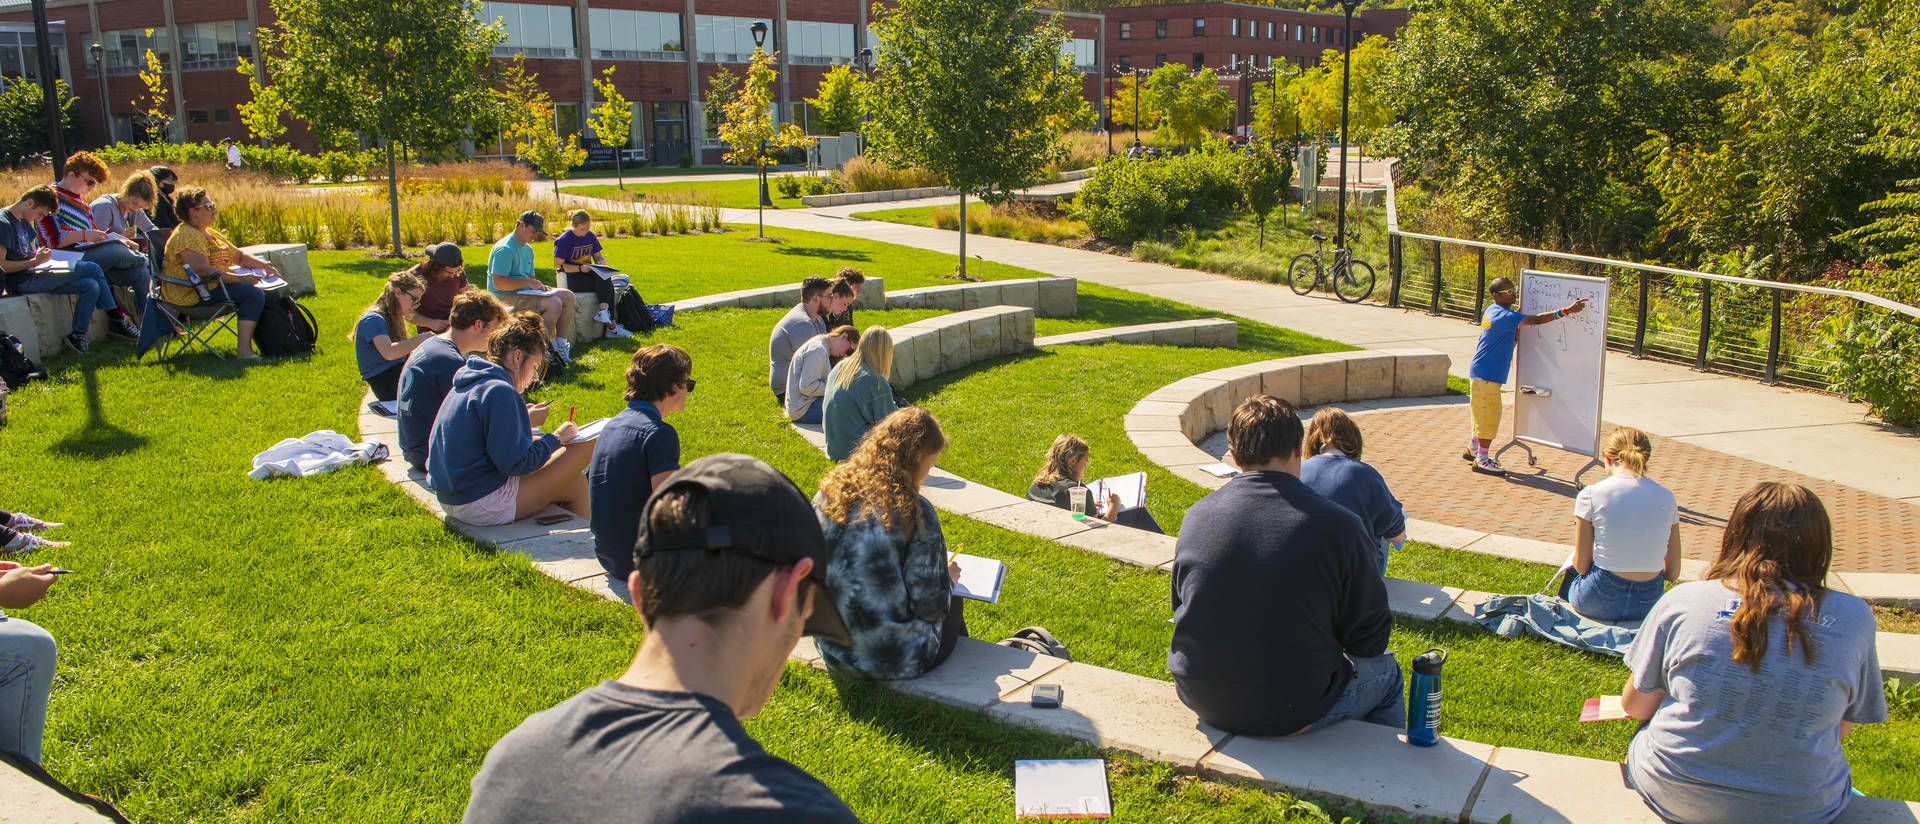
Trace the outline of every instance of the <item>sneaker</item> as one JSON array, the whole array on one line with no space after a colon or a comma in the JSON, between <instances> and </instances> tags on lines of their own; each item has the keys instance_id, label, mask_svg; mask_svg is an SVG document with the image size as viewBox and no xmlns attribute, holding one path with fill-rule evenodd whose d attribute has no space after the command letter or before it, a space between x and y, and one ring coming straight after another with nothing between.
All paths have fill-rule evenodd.
<instances>
[{"instance_id":1,"label":"sneaker","mask_svg":"<svg viewBox=\"0 0 1920 824\"><path fill-rule=\"evenodd\" d=\"M597 311L593 317L593 321L604 324L611 324L613 321L608 310L604 308Z\"/></svg>"},{"instance_id":2,"label":"sneaker","mask_svg":"<svg viewBox=\"0 0 1920 824\"><path fill-rule=\"evenodd\" d=\"M1468 449L1464 449L1461 457L1465 461L1470 462L1474 461L1475 457L1476 457L1473 449L1469 448Z\"/></svg>"},{"instance_id":3,"label":"sneaker","mask_svg":"<svg viewBox=\"0 0 1920 824\"><path fill-rule=\"evenodd\" d=\"M71 542L50 540L30 533L17 533L13 541L0 547L0 553L11 554L31 551L42 548L59 548L69 546Z\"/></svg>"},{"instance_id":4,"label":"sneaker","mask_svg":"<svg viewBox=\"0 0 1920 824\"><path fill-rule=\"evenodd\" d=\"M82 333L74 332L63 338L63 343L66 348L77 354L85 354L88 350L88 342L86 337Z\"/></svg>"},{"instance_id":5,"label":"sneaker","mask_svg":"<svg viewBox=\"0 0 1920 824\"><path fill-rule=\"evenodd\" d=\"M39 532L63 526L66 524L59 522L46 522L22 513L14 513L6 526L12 529L28 532Z\"/></svg>"},{"instance_id":6,"label":"sneaker","mask_svg":"<svg viewBox=\"0 0 1920 824\"><path fill-rule=\"evenodd\" d=\"M140 330L124 315L117 317L109 318L107 326L107 333L111 336L130 341L137 341L140 335Z\"/></svg>"},{"instance_id":7,"label":"sneaker","mask_svg":"<svg viewBox=\"0 0 1920 824\"><path fill-rule=\"evenodd\" d=\"M1503 476L1507 474L1503 467L1489 455L1476 457L1472 465L1473 472L1498 476Z\"/></svg>"},{"instance_id":8,"label":"sneaker","mask_svg":"<svg viewBox=\"0 0 1920 824\"><path fill-rule=\"evenodd\" d=\"M551 342L555 353L563 363L570 365L575 361L571 358L570 347L570 341L565 338L557 338Z\"/></svg>"},{"instance_id":9,"label":"sneaker","mask_svg":"<svg viewBox=\"0 0 1920 824\"><path fill-rule=\"evenodd\" d=\"M610 338L619 338L631 336L632 332L619 324L615 324L606 332L606 336Z\"/></svg>"}]
</instances>

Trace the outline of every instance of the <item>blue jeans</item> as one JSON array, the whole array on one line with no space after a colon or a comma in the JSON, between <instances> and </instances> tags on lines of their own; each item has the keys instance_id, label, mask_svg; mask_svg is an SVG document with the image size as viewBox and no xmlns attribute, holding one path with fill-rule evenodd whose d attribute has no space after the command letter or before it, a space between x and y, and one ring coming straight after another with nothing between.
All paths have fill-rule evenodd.
<instances>
[{"instance_id":1,"label":"blue jeans","mask_svg":"<svg viewBox=\"0 0 1920 824\"><path fill-rule=\"evenodd\" d=\"M149 260L146 256L120 243L108 243L83 252L83 260L98 266L104 271L106 279L111 285L129 288L134 293L136 312L143 313L151 279Z\"/></svg>"},{"instance_id":2,"label":"blue jeans","mask_svg":"<svg viewBox=\"0 0 1920 824\"><path fill-rule=\"evenodd\" d=\"M1570 570L1564 576L1559 595L1584 617L1606 622L1635 621L1644 619L1664 591L1664 575L1645 581L1632 581L1594 565L1585 576Z\"/></svg>"},{"instance_id":3,"label":"blue jeans","mask_svg":"<svg viewBox=\"0 0 1920 824\"><path fill-rule=\"evenodd\" d=\"M1326 715L1302 732L1321 729L1341 721L1357 718L1366 722L1395 727L1405 727L1406 719L1403 677L1395 656L1390 652L1380 656L1365 658L1346 657L1355 671L1341 697Z\"/></svg>"},{"instance_id":4,"label":"blue jeans","mask_svg":"<svg viewBox=\"0 0 1920 824\"><path fill-rule=\"evenodd\" d=\"M246 322L257 322L264 310L265 292L252 285L229 283L224 285L227 293L236 305L239 319ZM218 298L210 298L207 302L216 301Z\"/></svg>"},{"instance_id":5,"label":"blue jeans","mask_svg":"<svg viewBox=\"0 0 1920 824\"><path fill-rule=\"evenodd\" d=\"M34 274L22 283L18 289L19 293L68 294L77 296L72 321L72 331L83 336L88 333L92 316L96 310L110 310L118 308L111 295L109 284L100 267L84 260L73 264L72 274Z\"/></svg>"},{"instance_id":6,"label":"blue jeans","mask_svg":"<svg viewBox=\"0 0 1920 824\"><path fill-rule=\"evenodd\" d=\"M817 398L810 402L803 413L791 422L799 424L816 424L821 423L822 419L823 398Z\"/></svg>"},{"instance_id":7,"label":"blue jeans","mask_svg":"<svg viewBox=\"0 0 1920 824\"><path fill-rule=\"evenodd\" d=\"M17 753L36 763L40 762L45 719L56 662L56 645L52 635L36 625L18 617L0 617L0 749Z\"/></svg>"}]
</instances>

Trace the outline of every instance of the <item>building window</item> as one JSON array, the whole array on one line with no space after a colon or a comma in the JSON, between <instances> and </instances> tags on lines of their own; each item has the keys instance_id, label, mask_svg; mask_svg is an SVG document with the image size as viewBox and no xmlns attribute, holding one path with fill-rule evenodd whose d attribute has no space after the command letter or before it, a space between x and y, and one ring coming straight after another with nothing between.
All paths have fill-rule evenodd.
<instances>
[{"instance_id":1,"label":"building window","mask_svg":"<svg viewBox=\"0 0 1920 824\"><path fill-rule=\"evenodd\" d=\"M787 55L790 62L801 64L820 65L851 64L854 54L854 25L850 23L837 23L788 20Z\"/></svg>"},{"instance_id":2,"label":"building window","mask_svg":"<svg viewBox=\"0 0 1920 824\"><path fill-rule=\"evenodd\" d=\"M1275 39L1275 23L1269 20L1265 25L1265 39L1270 40Z\"/></svg>"},{"instance_id":3,"label":"building window","mask_svg":"<svg viewBox=\"0 0 1920 824\"><path fill-rule=\"evenodd\" d=\"M1195 53L1192 55L1191 68L1194 71L1199 71L1204 68L1204 53Z\"/></svg>"},{"instance_id":4,"label":"building window","mask_svg":"<svg viewBox=\"0 0 1920 824\"><path fill-rule=\"evenodd\" d=\"M758 18L696 15L696 41L699 60L705 62L723 62L742 63L747 62L754 50L751 27L755 22L767 22L771 27L771 21L763 21ZM768 42L765 47L770 50L779 50L782 46L777 42Z\"/></svg>"},{"instance_id":5,"label":"building window","mask_svg":"<svg viewBox=\"0 0 1920 824\"><path fill-rule=\"evenodd\" d=\"M1119 30L1118 39L1125 40L1131 39L1131 21L1123 21L1119 23Z\"/></svg>"},{"instance_id":6,"label":"building window","mask_svg":"<svg viewBox=\"0 0 1920 824\"><path fill-rule=\"evenodd\" d=\"M188 109L188 122L194 124L203 124L209 122L209 112L205 109Z\"/></svg>"},{"instance_id":7,"label":"building window","mask_svg":"<svg viewBox=\"0 0 1920 824\"><path fill-rule=\"evenodd\" d=\"M1319 27L1316 27L1310 31L1311 37L1311 42L1316 43L1320 42L1320 31Z\"/></svg>"},{"instance_id":8,"label":"building window","mask_svg":"<svg viewBox=\"0 0 1920 824\"><path fill-rule=\"evenodd\" d=\"M1240 18L1230 18L1230 36L1237 37L1241 35Z\"/></svg>"},{"instance_id":9,"label":"building window","mask_svg":"<svg viewBox=\"0 0 1920 824\"><path fill-rule=\"evenodd\" d=\"M1156 30L1155 35L1157 39L1163 39L1167 37L1168 28L1166 19L1160 19L1156 21Z\"/></svg>"},{"instance_id":10,"label":"building window","mask_svg":"<svg viewBox=\"0 0 1920 824\"><path fill-rule=\"evenodd\" d=\"M597 59L657 59L684 60L684 50L680 14L594 8L589 10L590 45Z\"/></svg>"},{"instance_id":11,"label":"building window","mask_svg":"<svg viewBox=\"0 0 1920 824\"><path fill-rule=\"evenodd\" d=\"M217 108L213 110L213 119L215 123L230 123L230 111L226 108Z\"/></svg>"},{"instance_id":12,"label":"building window","mask_svg":"<svg viewBox=\"0 0 1920 824\"><path fill-rule=\"evenodd\" d=\"M145 29L114 30L105 32L101 40L105 51L103 56L109 76L135 75L144 70L146 51L152 50L163 67L171 65L171 47L167 32L161 28L155 28L150 36Z\"/></svg>"},{"instance_id":13,"label":"building window","mask_svg":"<svg viewBox=\"0 0 1920 824\"><path fill-rule=\"evenodd\" d=\"M1294 35L1293 40L1296 42L1303 42L1305 38L1303 26L1296 24L1294 27Z\"/></svg>"},{"instance_id":14,"label":"building window","mask_svg":"<svg viewBox=\"0 0 1920 824\"><path fill-rule=\"evenodd\" d=\"M1193 36L1198 37L1202 37L1206 36L1206 18L1194 18L1193 23Z\"/></svg>"},{"instance_id":15,"label":"building window","mask_svg":"<svg viewBox=\"0 0 1920 824\"><path fill-rule=\"evenodd\" d=\"M244 19L223 21L179 24L181 65L182 71L234 69L241 58L252 59L254 51L253 32ZM136 58L144 64L144 50Z\"/></svg>"},{"instance_id":16,"label":"building window","mask_svg":"<svg viewBox=\"0 0 1920 824\"><path fill-rule=\"evenodd\" d=\"M1118 58L1119 71L1124 72L1132 72L1131 60L1130 56L1123 55Z\"/></svg>"},{"instance_id":17,"label":"building window","mask_svg":"<svg viewBox=\"0 0 1920 824\"><path fill-rule=\"evenodd\" d=\"M1097 44L1093 39L1073 38L1062 43L1061 49L1063 57L1069 58L1076 69L1087 72L1099 72L1099 66L1096 60Z\"/></svg>"},{"instance_id":18,"label":"building window","mask_svg":"<svg viewBox=\"0 0 1920 824\"><path fill-rule=\"evenodd\" d=\"M1257 21L1250 19L1246 23L1245 33L1247 38L1255 38L1258 36L1257 31Z\"/></svg>"},{"instance_id":19,"label":"building window","mask_svg":"<svg viewBox=\"0 0 1920 824\"><path fill-rule=\"evenodd\" d=\"M1235 71L1238 65L1240 55L1237 53L1230 53L1228 62L1227 63L1227 69L1230 71Z\"/></svg>"},{"instance_id":20,"label":"building window","mask_svg":"<svg viewBox=\"0 0 1920 824\"><path fill-rule=\"evenodd\" d=\"M495 47L494 54L506 56L519 52L531 57L574 57L573 7L493 2L481 3L480 20L487 22L496 22L505 30L506 37L503 43Z\"/></svg>"},{"instance_id":21,"label":"building window","mask_svg":"<svg viewBox=\"0 0 1920 824\"><path fill-rule=\"evenodd\" d=\"M555 122L557 133L563 137L580 134L582 126L580 114L580 104L576 102L555 103Z\"/></svg>"},{"instance_id":22,"label":"building window","mask_svg":"<svg viewBox=\"0 0 1920 824\"><path fill-rule=\"evenodd\" d=\"M0 24L0 86L4 86L6 79L20 78L37 81L40 75L38 40L30 27L19 24ZM52 51L58 77L70 80L67 75L68 67L64 47L56 45ZM50 27L50 35L57 45L65 39L64 28L56 24Z\"/></svg>"},{"instance_id":23,"label":"building window","mask_svg":"<svg viewBox=\"0 0 1920 824\"><path fill-rule=\"evenodd\" d=\"M1167 55L1163 54L1156 54L1154 57L1154 65L1156 68L1167 63Z\"/></svg>"}]
</instances>

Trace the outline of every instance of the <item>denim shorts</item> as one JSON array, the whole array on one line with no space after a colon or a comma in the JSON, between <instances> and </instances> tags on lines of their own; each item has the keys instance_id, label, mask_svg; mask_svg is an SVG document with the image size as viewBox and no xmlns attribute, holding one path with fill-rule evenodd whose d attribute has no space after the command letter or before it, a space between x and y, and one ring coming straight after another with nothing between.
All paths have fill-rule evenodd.
<instances>
[{"instance_id":1,"label":"denim shorts","mask_svg":"<svg viewBox=\"0 0 1920 824\"><path fill-rule=\"evenodd\" d=\"M1632 581L1595 565L1585 576L1569 570L1561 589L1561 597L1569 602L1576 611L1588 618L1611 622L1643 620L1664 591L1664 575L1645 581Z\"/></svg>"}]
</instances>

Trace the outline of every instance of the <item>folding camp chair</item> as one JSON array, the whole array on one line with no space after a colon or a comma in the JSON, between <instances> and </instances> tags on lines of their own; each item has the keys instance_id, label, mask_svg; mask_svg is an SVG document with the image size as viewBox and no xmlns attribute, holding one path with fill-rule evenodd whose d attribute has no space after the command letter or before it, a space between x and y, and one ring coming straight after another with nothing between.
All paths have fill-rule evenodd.
<instances>
[{"instance_id":1,"label":"folding camp chair","mask_svg":"<svg viewBox=\"0 0 1920 824\"><path fill-rule=\"evenodd\" d=\"M153 276L148 299L148 310L142 326L142 339L157 335L152 342L159 360L164 361L197 344L217 358L224 359L210 344L222 331L234 333L237 342L237 331L232 324L238 319L237 305L228 294L224 283L218 275L187 271L188 279L169 278L163 274L164 248L172 230L156 230L148 233L149 260ZM206 297L202 302L190 305L173 304L163 297L162 283L194 288Z\"/></svg>"}]
</instances>

